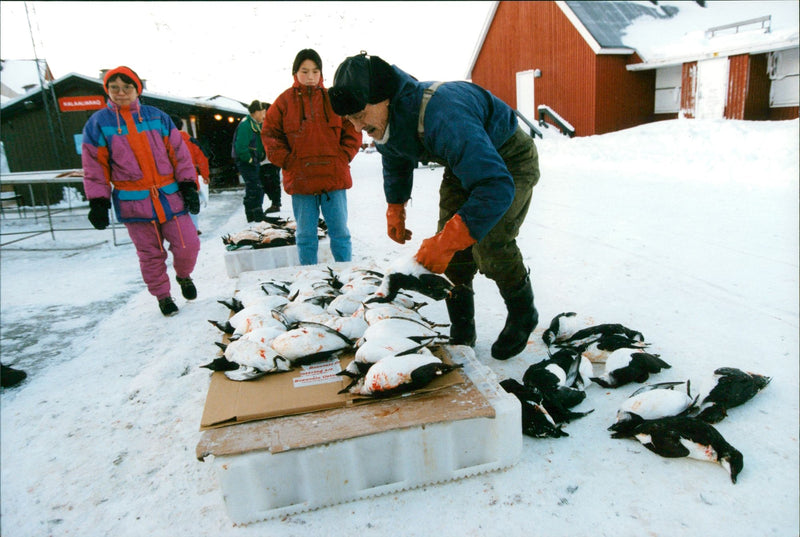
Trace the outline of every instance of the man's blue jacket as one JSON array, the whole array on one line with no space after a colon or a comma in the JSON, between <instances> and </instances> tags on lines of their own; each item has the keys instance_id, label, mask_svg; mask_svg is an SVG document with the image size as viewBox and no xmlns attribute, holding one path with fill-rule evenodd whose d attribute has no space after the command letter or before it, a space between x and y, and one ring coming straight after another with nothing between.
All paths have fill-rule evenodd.
<instances>
[{"instance_id":1,"label":"man's blue jacket","mask_svg":"<svg viewBox=\"0 0 800 537\"><path fill-rule=\"evenodd\" d=\"M425 112L423 141L418 138L418 119L423 93L433 82L420 82L393 65L399 80L398 90L390 99L389 116L389 139L383 144L375 144L382 156L385 196L388 203L403 203L411 197L414 170L419 162L435 161L447 165L469 193L469 198L458 212L475 240L479 241L492 229L509 207L515 195L514 181L498 150L513 134L517 128L517 120L513 111L509 106L486 90L472 83L460 81L441 84L431 98Z\"/></svg>"}]
</instances>

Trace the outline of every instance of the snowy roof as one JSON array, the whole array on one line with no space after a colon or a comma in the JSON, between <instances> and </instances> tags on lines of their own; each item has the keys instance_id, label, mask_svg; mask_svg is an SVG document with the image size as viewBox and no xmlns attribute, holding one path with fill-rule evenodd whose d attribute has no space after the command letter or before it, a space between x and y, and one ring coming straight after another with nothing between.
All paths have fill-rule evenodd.
<instances>
[{"instance_id":1,"label":"snowy roof","mask_svg":"<svg viewBox=\"0 0 800 537\"><path fill-rule=\"evenodd\" d=\"M648 5L638 2L616 1L567 1L566 4L602 48L629 48L623 41L624 30L640 17L645 17L655 19L664 19L669 18L677 13L677 8L666 6L658 7L652 3Z\"/></svg>"},{"instance_id":2,"label":"snowy roof","mask_svg":"<svg viewBox=\"0 0 800 537\"><path fill-rule=\"evenodd\" d=\"M162 100L199 107L204 107L216 109L227 112L231 112L241 114L247 114L247 108L241 102L228 98L220 96L216 96L208 98L183 98L154 93L145 89L142 93L143 97L150 97ZM103 87L101 79L88 76L73 72L68 74L53 81L53 84L57 86L61 83L71 79L77 78ZM2 103L2 108L4 109L18 103L31 96L39 92L40 88L38 87L25 94Z\"/></svg>"},{"instance_id":3,"label":"snowy roof","mask_svg":"<svg viewBox=\"0 0 800 537\"><path fill-rule=\"evenodd\" d=\"M0 73L0 83L2 83L2 95L7 99L12 99L27 92L26 86L38 87L40 83L39 76L36 66L36 60L8 60L2 59L0 63L1 68ZM46 80L52 80L52 76L45 60L38 60L39 65L39 69Z\"/></svg>"},{"instance_id":4,"label":"snowy roof","mask_svg":"<svg viewBox=\"0 0 800 537\"><path fill-rule=\"evenodd\" d=\"M220 95L216 95L209 97L195 97L196 100L212 103L214 106L219 107L224 106L232 108L239 112L248 113L247 106L243 103L237 100Z\"/></svg>"},{"instance_id":5,"label":"snowy roof","mask_svg":"<svg viewBox=\"0 0 800 537\"><path fill-rule=\"evenodd\" d=\"M705 8L693 2L669 2L679 9L675 16L665 20L658 20L647 17L638 18L624 30L623 42L636 49L646 63L627 67L632 70L679 64L700 59L739 54L755 54L797 48L800 43L798 37L799 19L798 2L778 1L740 2L736 1L708 1Z\"/></svg>"},{"instance_id":6,"label":"snowy roof","mask_svg":"<svg viewBox=\"0 0 800 537\"><path fill-rule=\"evenodd\" d=\"M799 3L795 1L768 1L748 2L707 0L702 7L697 2L681 1L557 1L556 3L595 52L599 54L629 54L635 50L645 63L628 66L632 70L653 68L663 65L677 64L706 57L724 55L765 52L798 47ZM490 10L473 54L467 74L469 78L497 10L498 1ZM730 28L710 34L708 30L729 24ZM768 19L766 23L741 24L755 19Z\"/></svg>"},{"instance_id":7,"label":"snowy roof","mask_svg":"<svg viewBox=\"0 0 800 537\"><path fill-rule=\"evenodd\" d=\"M798 46L798 3L783 1L735 2L709 0L701 6L697 2L601 1L576 1L558 2L569 9L602 49L627 48L635 50L646 64L682 63L688 59L743 53L758 53L789 48Z\"/></svg>"}]
</instances>

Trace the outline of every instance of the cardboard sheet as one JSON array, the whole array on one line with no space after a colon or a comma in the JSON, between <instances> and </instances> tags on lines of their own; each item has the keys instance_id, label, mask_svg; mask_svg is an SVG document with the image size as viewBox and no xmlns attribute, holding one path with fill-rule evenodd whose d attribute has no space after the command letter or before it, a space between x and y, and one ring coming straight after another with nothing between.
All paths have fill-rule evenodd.
<instances>
[{"instance_id":1,"label":"cardboard sheet","mask_svg":"<svg viewBox=\"0 0 800 537\"><path fill-rule=\"evenodd\" d=\"M234 426L210 429L203 432L196 448L196 457L202 461L209 455L218 456L228 456L261 450L266 450L275 453L364 436L385 431L425 425L433 423L479 418L493 419L496 413L493 407L471 382L448 387L440 390L411 397L380 400L368 405L330 409L317 412L242 423Z\"/></svg>"},{"instance_id":2,"label":"cardboard sheet","mask_svg":"<svg viewBox=\"0 0 800 537\"><path fill-rule=\"evenodd\" d=\"M201 422L201 430L275 417L294 415L342 407L375 403L386 398L371 398L337 393L351 381L348 377L334 375L354 358L351 352L341 357L321 364L314 364L286 372L268 375L252 381L231 381L221 372L213 372ZM412 392L416 394L432 392L464 382L464 377L458 369L432 381L427 387ZM451 363L449 355L440 348L436 354L447 363ZM405 394L393 398L409 397Z\"/></svg>"},{"instance_id":3,"label":"cardboard sheet","mask_svg":"<svg viewBox=\"0 0 800 537\"><path fill-rule=\"evenodd\" d=\"M227 427L210 428L203 431L196 449L197 459L204 460L208 455L227 456L262 450L278 453L398 429L421 426L434 423L480 418L496 418L496 410L468 376L463 375L463 382L443 387L429 392L385 399L379 399L363 405L347 405L323 410L240 423ZM444 360L464 363L470 359L475 360L471 349L464 347L443 347Z\"/></svg>"}]
</instances>

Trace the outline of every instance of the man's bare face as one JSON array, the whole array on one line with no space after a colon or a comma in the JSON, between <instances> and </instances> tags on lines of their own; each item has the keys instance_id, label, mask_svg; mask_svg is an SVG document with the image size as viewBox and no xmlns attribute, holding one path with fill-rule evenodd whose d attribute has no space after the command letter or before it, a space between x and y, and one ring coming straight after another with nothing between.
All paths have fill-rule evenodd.
<instances>
[{"instance_id":1,"label":"man's bare face","mask_svg":"<svg viewBox=\"0 0 800 537\"><path fill-rule=\"evenodd\" d=\"M367 104L363 110L354 114L343 116L352 123L357 130L362 130L375 140L379 140L384 137L388 123L388 111L389 101L388 99L376 104Z\"/></svg>"}]
</instances>

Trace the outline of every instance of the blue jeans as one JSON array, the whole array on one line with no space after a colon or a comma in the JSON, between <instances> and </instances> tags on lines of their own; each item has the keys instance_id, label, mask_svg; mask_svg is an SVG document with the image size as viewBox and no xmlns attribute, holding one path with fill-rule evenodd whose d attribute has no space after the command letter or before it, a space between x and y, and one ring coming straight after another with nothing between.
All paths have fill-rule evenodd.
<instances>
[{"instance_id":1,"label":"blue jeans","mask_svg":"<svg viewBox=\"0 0 800 537\"><path fill-rule=\"evenodd\" d=\"M342 189L317 195L304 195L296 194L292 195L292 207L297 226L295 237L301 265L318 264L318 238L317 234L320 211L326 223L332 253L335 261L340 262L350 262L352 253L351 238L347 223L348 216L346 190Z\"/></svg>"}]
</instances>

